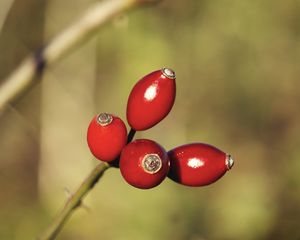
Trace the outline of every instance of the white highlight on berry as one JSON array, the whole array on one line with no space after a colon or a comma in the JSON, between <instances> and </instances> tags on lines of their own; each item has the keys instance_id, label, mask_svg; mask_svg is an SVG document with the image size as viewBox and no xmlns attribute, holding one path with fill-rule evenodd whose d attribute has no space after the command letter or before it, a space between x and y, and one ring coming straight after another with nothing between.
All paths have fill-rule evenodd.
<instances>
[{"instance_id":1,"label":"white highlight on berry","mask_svg":"<svg viewBox=\"0 0 300 240\"><path fill-rule=\"evenodd\" d=\"M189 158L187 165L192 168L198 168L204 165L205 164L201 159L197 158L191 158L190 160Z\"/></svg>"},{"instance_id":2,"label":"white highlight on berry","mask_svg":"<svg viewBox=\"0 0 300 240\"><path fill-rule=\"evenodd\" d=\"M153 83L153 84L149 86L146 90L144 94L144 98L149 101L151 101L156 97L157 93L157 83Z\"/></svg>"}]
</instances>

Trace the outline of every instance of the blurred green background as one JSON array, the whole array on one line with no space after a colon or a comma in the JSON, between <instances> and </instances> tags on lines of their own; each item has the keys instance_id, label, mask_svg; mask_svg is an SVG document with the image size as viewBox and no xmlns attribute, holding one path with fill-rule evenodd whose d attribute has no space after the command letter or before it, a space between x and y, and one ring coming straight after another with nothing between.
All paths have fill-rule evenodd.
<instances>
[{"instance_id":1,"label":"blurred green background","mask_svg":"<svg viewBox=\"0 0 300 240\"><path fill-rule=\"evenodd\" d=\"M135 189L124 182L118 170L111 168L84 201L89 210L77 209L57 239L75 240L90 239L148 240L152 239L193 240L228 239L300 239L300 136L300 114L299 110L300 96L300 0L274 1L253 1L165 0L156 6L137 9L118 17L103 28L92 38L44 73L42 82L38 83L24 96L0 116L0 239L34 239L37 234L46 227L68 197L64 189L74 190L97 162L89 152L86 142L86 130L91 118L98 112L110 112L118 115L125 120L127 97L134 83L147 73L165 66L175 69L177 77L177 98L173 109L167 118L152 129L137 134L137 138L152 138L168 149L188 142L204 142L212 144L234 156L235 167L215 184L201 188L189 188L178 185L167 179L158 187L147 191ZM26 55L46 43L78 17L94 1L88 0L0 0L0 81L6 77Z\"/></svg>"}]
</instances>

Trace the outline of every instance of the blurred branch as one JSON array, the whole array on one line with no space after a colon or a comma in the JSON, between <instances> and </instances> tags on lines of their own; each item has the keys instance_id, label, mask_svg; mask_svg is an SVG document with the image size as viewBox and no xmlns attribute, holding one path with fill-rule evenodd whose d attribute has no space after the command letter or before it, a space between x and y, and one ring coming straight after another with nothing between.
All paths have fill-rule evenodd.
<instances>
[{"instance_id":1,"label":"blurred branch","mask_svg":"<svg viewBox=\"0 0 300 240\"><path fill-rule=\"evenodd\" d=\"M46 240L55 239L56 236L60 231L64 225L67 220L71 215L74 210L81 205L82 200L85 196L94 186L103 175L105 171L109 168L109 164L105 163L100 163L100 164L96 166L92 172L90 174L80 186L76 192L69 198L61 212L59 213L53 221L43 233L43 234L36 239L41 240Z\"/></svg>"},{"instance_id":2,"label":"blurred branch","mask_svg":"<svg viewBox=\"0 0 300 240\"><path fill-rule=\"evenodd\" d=\"M117 15L131 8L148 3L154 3L159 1L157 0L106 0L95 4L78 20L56 37L47 45L43 48L27 57L12 73L7 79L5 79L0 87L0 112L9 104L18 97L26 92L38 78L40 73L43 71L46 66L49 66L68 53L82 42L95 33L98 28Z\"/></svg>"}]
</instances>

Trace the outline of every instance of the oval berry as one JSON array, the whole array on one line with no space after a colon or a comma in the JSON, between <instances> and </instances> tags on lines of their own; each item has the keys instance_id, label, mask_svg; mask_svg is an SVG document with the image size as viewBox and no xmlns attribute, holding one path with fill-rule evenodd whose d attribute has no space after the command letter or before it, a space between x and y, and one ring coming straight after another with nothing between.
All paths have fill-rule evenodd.
<instances>
[{"instance_id":1,"label":"oval berry","mask_svg":"<svg viewBox=\"0 0 300 240\"><path fill-rule=\"evenodd\" d=\"M106 162L110 162L116 159L120 155L122 148L126 145L127 137L127 132L126 127L123 121L119 118L110 114L105 113L101 113L93 118L89 125L87 133L87 139L88 145L93 155L98 159Z\"/></svg>"},{"instance_id":2,"label":"oval berry","mask_svg":"<svg viewBox=\"0 0 300 240\"><path fill-rule=\"evenodd\" d=\"M169 159L167 154L163 147L151 140L140 139L134 141L130 143L122 150L120 160L120 170L123 177L129 184L137 188L146 189L152 188L158 185L166 178L169 168Z\"/></svg>"},{"instance_id":3,"label":"oval berry","mask_svg":"<svg viewBox=\"0 0 300 240\"><path fill-rule=\"evenodd\" d=\"M129 96L127 104L127 120L132 129L139 130L145 130L152 127L165 118L170 111L174 103L176 93L175 74L173 70L166 68L161 69L163 70L158 70L151 73L145 76L135 84Z\"/></svg>"},{"instance_id":4,"label":"oval berry","mask_svg":"<svg viewBox=\"0 0 300 240\"><path fill-rule=\"evenodd\" d=\"M208 185L214 182L220 178L225 174L227 170L231 169L234 163L230 155L227 155L222 151L213 146L207 144L201 143L193 143L174 148L167 153L170 159L170 170L168 176L170 178L174 181L181 184L189 186L201 186Z\"/></svg>"}]
</instances>

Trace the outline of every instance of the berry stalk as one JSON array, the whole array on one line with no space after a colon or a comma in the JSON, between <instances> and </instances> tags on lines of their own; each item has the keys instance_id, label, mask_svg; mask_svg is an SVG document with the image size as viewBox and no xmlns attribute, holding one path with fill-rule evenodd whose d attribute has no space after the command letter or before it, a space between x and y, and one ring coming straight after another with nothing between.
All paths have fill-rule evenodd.
<instances>
[{"instance_id":1,"label":"berry stalk","mask_svg":"<svg viewBox=\"0 0 300 240\"><path fill-rule=\"evenodd\" d=\"M132 128L131 128L127 138L127 144L131 142L133 139L136 132L136 130L135 130Z\"/></svg>"}]
</instances>

